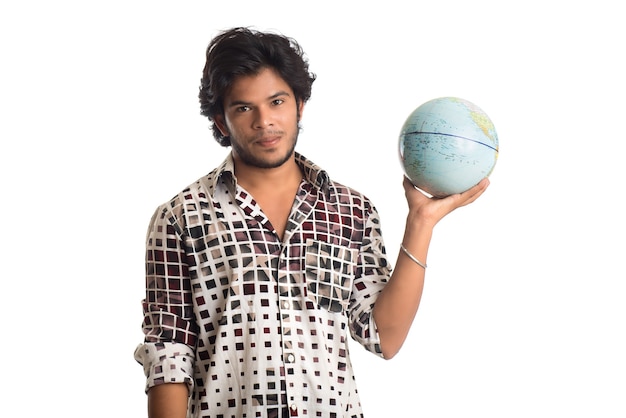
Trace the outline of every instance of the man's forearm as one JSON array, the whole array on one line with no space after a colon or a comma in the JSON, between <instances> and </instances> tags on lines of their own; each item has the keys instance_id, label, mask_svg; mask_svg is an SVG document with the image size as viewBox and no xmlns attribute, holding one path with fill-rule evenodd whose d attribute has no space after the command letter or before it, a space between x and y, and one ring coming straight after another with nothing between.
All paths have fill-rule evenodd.
<instances>
[{"instance_id":1,"label":"man's forearm","mask_svg":"<svg viewBox=\"0 0 626 418\"><path fill-rule=\"evenodd\" d=\"M182 383L169 383L156 386L149 389L148 394L148 414L149 418L185 418L187 413L188 397L188 388L186 384Z\"/></svg>"}]
</instances>

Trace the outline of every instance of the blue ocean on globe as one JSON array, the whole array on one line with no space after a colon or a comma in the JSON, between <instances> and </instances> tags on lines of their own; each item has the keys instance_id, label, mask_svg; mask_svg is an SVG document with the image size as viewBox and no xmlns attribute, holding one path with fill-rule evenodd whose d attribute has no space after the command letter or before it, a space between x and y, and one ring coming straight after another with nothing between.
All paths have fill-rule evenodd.
<instances>
[{"instance_id":1,"label":"blue ocean on globe","mask_svg":"<svg viewBox=\"0 0 626 418\"><path fill-rule=\"evenodd\" d=\"M452 194L464 192L492 173L499 155L499 141L493 122L483 110L471 102L457 97L441 97L429 101L416 108L409 116L403 126L399 138L399 151L401 163L405 174L416 187L435 197L444 197Z\"/></svg>"}]
</instances>

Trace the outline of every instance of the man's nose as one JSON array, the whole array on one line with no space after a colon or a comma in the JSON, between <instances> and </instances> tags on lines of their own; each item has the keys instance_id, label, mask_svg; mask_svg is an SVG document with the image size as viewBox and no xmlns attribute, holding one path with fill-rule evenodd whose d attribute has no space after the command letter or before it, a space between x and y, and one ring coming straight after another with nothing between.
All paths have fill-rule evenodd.
<instances>
[{"instance_id":1,"label":"man's nose","mask_svg":"<svg viewBox=\"0 0 626 418\"><path fill-rule=\"evenodd\" d=\"M255 113L254 123L254 127L258 129L262 129L272 125L271 111L265 107L258 107Z\"/></svg>"}]
</instances>

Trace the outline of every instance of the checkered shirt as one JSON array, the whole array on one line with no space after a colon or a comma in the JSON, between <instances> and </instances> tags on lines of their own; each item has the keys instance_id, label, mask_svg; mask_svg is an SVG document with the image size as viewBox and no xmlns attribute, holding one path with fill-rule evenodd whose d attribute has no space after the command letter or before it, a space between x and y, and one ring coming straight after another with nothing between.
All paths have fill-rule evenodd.
<instances>
[{"instance_id":1,"label":"checkered shirt","mask_svg":"<svg viewBox=\"0 0 626 418\"><path fill-rule=\"evenodd\" d=\"M329 179L328 174L297 152L296 159L304 175L295 199L282 241L252 196L237 184L230 154L221 165L158 208L151 220L146 241L146 297L143 303L145 341L135 350L135 358L143 367L147 378L146 389L167 382L187 383L190 390L188 417L242 418L298 416L309 417L363 417L349 354L348 335L372 353L382 356L372 312L374 302L390 276L391 269L387 260L377 211L365 196Z\"/></svg>"}]
</instances>

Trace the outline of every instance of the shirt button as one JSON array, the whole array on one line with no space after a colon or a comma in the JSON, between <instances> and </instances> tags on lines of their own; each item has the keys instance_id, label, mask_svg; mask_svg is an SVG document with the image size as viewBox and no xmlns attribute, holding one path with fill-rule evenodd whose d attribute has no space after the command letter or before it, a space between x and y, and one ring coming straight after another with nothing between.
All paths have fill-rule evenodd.
<instances>
[{"instance_id":1,"label":"shirt button","mask_svg":"<svg viewBox=\"0 0 626 418\"><path fill-rule=\"evenodd\" d=\"M287 361L288 363L292 363L295 362L295 356L293 354L289 354L287 357Z\"/></svg>"},{"instance_id":2,"label":"shirt button","mask_svg":"<svg viewBox=\"0 0 626 418\"><path fill-rule=\"evenodd\" d=\"M290 305L289 301L286 300L282 302L282 305L283 309L287 309L291 306Z\"/></svg>"}]
</instances>

